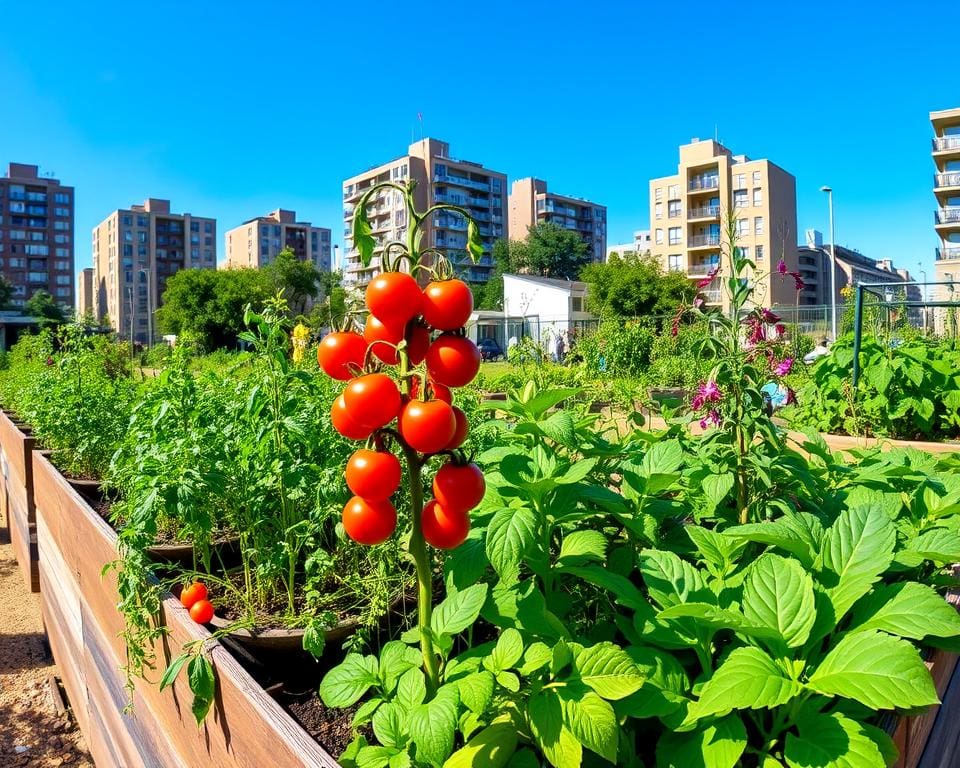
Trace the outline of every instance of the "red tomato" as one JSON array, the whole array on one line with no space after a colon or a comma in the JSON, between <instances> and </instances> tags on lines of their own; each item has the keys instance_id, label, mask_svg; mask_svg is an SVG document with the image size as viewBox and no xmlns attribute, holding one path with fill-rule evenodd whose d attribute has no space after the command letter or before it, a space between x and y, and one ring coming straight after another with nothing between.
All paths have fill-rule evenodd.
<instances>
[{"instance_id":1,"label":"red tomato","mask_svg":"<svg viewBox=\"0 0 960 768\"><path fill-rule=\"evenodd\" d=\"M401 479L401 465L396 456L389 452L360 449L351 456L346 465L345 476L347 485L354 494L367 500L377 501L387 499L398 489Z\"/></svg>"},{"instance_id":2,"label":"red tomato","mask_svg":"<svg viewBox=\"0 0 960 768\"><path fill-rule=\"evenodd\" d=\"M427 383L427 393L434 399L441 400L446 403L452 405L453 397L450 389L446 385L440 384L428 378ZM423 399L420 395L420 377L414 377L411 381L411 399Z\"/></svg>"},{"instance_id":3,"label":"red tomato","mask_svg":"<svg viewBox=\"0 0 960 768\"><path fill-rule=\"evenodd\" d=\"M348 380L362 369L367 345L359 334L352 332L333 332L326 335L321 341L317 349L317 357L319 366L331 377L338 380Z\"/></svg>"},{"instance_id":4,"label":"red tomato","mask_svg":"<svg viewBox=\"0 0 960 768\"><path fill-rule=\"evenodd\" d=\"M440 468L434 478L432 488L435 499L449 512L466 512L477 506L483 498L485 491L485 482L482 472L476 464L470 463L463 465L459 465L449 462Z\"/></svg>"},{"instance_id":5,"label":"red tomato","mask_svg":"<svg viewBox=\"0 0 960 768\"><path fill-rule=\"evenodd\" d=\"M424 506L421 516L421 523L424 539L435 548L447 550L456 548L466 539L470 529L470 521L468 513L464 511L452 513L446 510L435 500L431 500Z\"/></svg>"},{"instance_id":6,"label":"red tomato","mask_svg":"<svg viewBox=\"0 0 960 768\"><path fill-rule=\"evenodd\" d=\"M406 404L400 414L399 423L400 434L411 447L424 454L432 454L444 449L453 438L456 428L456 419L451 406L439 400L422 401L412 400Z\"/></svg>"},{"instance_id":7,"label":"red tomato","mask_svg":"<svg viewBox=\"0 0 960 768\"><path fill-rule=\"evenodd\" d=\"M372 345L372 354L383 362L391 365L395 365L400 361L395 347L403 338L403 327L387 326L371 314L367 319L363 333L363 339L366 345Z\"/></svg>"},{"instance_id":8,"label":"red tomato","mask_svg":"<svg viewBox=\"0 0 960 768\"><path fill-rule=\"evenodd\" d=\"M196 603L201 600L205 600L208 595L208 591L204 584L200 582L194 582L183 588L180 595L180 601L183 606L189 609Z\"/></svg>"},{"instance_id":9,"label":"red tomato","mask_svg":"<svg viewBox=\"0 0 960 768\"><path fill-rule=\"evenodd\" d=\"M420 314L423 299L423 295L415 279L410 274L399 272L385 272L377 276L368 284L365 294L366 305L370 312L383 323L392 327L404 327L410 319Z\"/></svg>"},{"instance_id":10,"label":"red tomato","mask_svg":"<svg viewBox=\"0 0 960 768\"><path fill-rule=\"evenodd\" d=\"M331 421L335 429L343 436L349 439L356 440L363 440L369 437L373 429L356 423L350 414L344 401L342 394L335 399L332 406L331 413Z\"/></svg>"},{"instance_id":11,"label":"red tomato","mask_svg":"<svg viewBox=\"0 0 960 768\"><path fill-rule=\"evenodd\" d=\"M400 393L394 381L384 373L374 373L355 378L347 386L342 395L347 411L354 422L375 430L387 424L397 416L401 405Z\"/></svg>"},{"instance_id":12,"label":"red tomato","mask_svg":"<svg viewBox=\"0 0 960 768\"><path fill-rule=\"evenodd\" d=\"M194 603L189 611L192 619L199 624L206 624L210 622L214 615L214 609L211 602L205 599L201 599Z\"/></svg>"},{"instance_id":13,"label":"red tomato","mask_svg":"<svg viewBox=\"0 0 960 768\"><path fill-rule=\"evenodd\" d=\"M465 441L469 433L469 425L465 413L459 407L453 406L452 409L454 413L456 422L456 429L453 437L446 447L447 450L453 450L459 448Z\"/></svg>"},{"instance_id":14,"label":"red tomato","mask_svg":"<svg viewBox=\"0 0 960 768\"><path fill-rule=\"evenodd\" d=\"M423 362L431 342L430 331L424 326L418 323L412 327L407 339L407 349L409 360L412 365L418 365Z\"/></svg>"},{"instance_id":15,"label":"red tomato","mask_svg":"<svg viewBox=\"0 0 960 768\"><path fill-rule=\"evenodd\" d=\"M372 501L355 496L348 501L343 510L342 519L344 529L349 537L360 544L371 546L384 542L392 535L396 527L397 519L396 509L388 500Z\"/></svg>"},{"instance_id":16,"label":"red tomato","mask_svg":"<svg viewBox=\"0 0 960 768\"><path fill-rule=\"evenodd\" d=\"M474 343L467 338L445 333L432 343L426 355L426 364L428 372L434 380L451 387L462 387L471 382L479 371L481 360L480 352Z\"/></svg>"},{"instance_id":17,"label":"red tomato","mask_svg":"<svg viewBox=\"0 0 960 768\"><path fill-rule=\"evenodd\" d=\"M472 291L466 283L457 279L430 282L424 290L422 311L425 321L433 328L446 331L456 330L466 325L473 310L473 298Z\"/></svg>"}]
</instances>

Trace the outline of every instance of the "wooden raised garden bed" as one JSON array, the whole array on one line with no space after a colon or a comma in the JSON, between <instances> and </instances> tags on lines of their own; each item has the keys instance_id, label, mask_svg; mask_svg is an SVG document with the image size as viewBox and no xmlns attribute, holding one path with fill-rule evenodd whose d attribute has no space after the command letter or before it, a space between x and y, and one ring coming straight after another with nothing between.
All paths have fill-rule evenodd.
<instances>
[{"instance_id":1,"label":"wooden raised garden bed","mask_svg":"<svg viewBox=\"0 0 960 768\"><path fill-rule=\"evenodd\" d=\"M198 728L190 710L192 695L182 674L172 688L161 692L155 682L165 666L186 642L211 637L205 628L193 622L184 608L169 593L163 603L161 618L170 631L157 648L157 667L152 684L137 680L131 712L123 712L127 699L122 666L125 655L122 618L116 607L119 599L113 574L101 575L104 565L116 559L116 533L84 500L42 454L33 453L33 468L36 492L42 611L50 643L74 712L98 768L182 767L201 765L244 768L259 766L332 767L338 765L257 683L221 645L211 639L209 655L217 673L216 701L204 725Z\"/></svg>"},{"instance_id":2,"label":"wooden raised garden bed","mask_svg":"<svg viewBox=\"0 0 960 768\"><path fill-rule=\"evenodd\" d=\"M40 590L32 461L31 456L36 445L35 438L23 432L6 412L0 412L0 467L2 471L2 503L11 544L25 580L32 592Z\"/></svg>"}]
</instances>

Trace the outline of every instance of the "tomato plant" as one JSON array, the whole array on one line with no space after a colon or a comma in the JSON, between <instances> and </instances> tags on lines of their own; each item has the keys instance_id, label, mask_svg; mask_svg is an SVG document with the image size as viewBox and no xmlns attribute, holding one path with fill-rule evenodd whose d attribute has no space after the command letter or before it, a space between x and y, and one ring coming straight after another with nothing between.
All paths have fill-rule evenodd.
<instances>
[{"instance_id":1,"label":"tomato plant","mask_svg":"<svg viewBox=\"0 0 960 768\"><path fill-rule=\"evenodd\" d=\"M399 359L396 347L403 339L404 335L403 326L387 325L371 314L367 319L365 324L362 338L374 356L381 361L390 365L396 365Z\"/></svg>"},{"instance_id":2,"label":"tomato plant","mask_svg":"<svg viewBox=\"0 0 960 768\"><path fill-rule=\"evenodd\" d=\"M456 425L453 437L447 445L446 450L454 450L462 446L469 434L469 424L466 415L462 409L454 405L452 409L454 414Z\"/></svg>"},{"instance_id":3,"label":"tomato plant","mask_svg":"<svg viewBox=\"0 0 960 768\"><path fill-rule=\"evenodd\" d=\"M460 511L468 511L478 505L483 498L485 491L485 481L482 472L476 464L472 463L458 464L454 462L447 462L435 475L432 488L434 496L446 510L453 512Z\"/></svg>"},{"instance_id":4,"label":"tomato plant","mask_svg":"<svg viewBox=\"0 0 960 768\"><path fill-rule=\"evenodd\" d=\"M189 609L196 603L207 598L208 592L206 586L200 582L194 582L183 588L180 595L180 601L183 606Z\"/></svg>"},{"instance_id":5,"label":"tomato plant","mask_svg":"<svg viewBox=\"0 0 960 768\"><path fill-rule=\"evenodd\" d=\"M461 387L470 383L477 375L481 362L481 355L476 345L466 337L445 333L432 343L426 354L426 365L431 378L450 387Z\"/></svg>"},{"instance_id":6,"label":"tomato plant","mask_svg":"<svg viewBox=\"0 0 960 768\"><path fill-rule=\"evenodd\" d=\"M397 521L397 515L395 507L388 501L384 499L379 500L365 499L355 495L345 505L342 516L342 522L347 535L358 543L370 546L382 543L392 535L396 527Z\"/></svg>"},{"instance_id":7,"label":"tomato plant","mask_svg":"<svg viewBox=\"0 0 960 768\"><path fill-rule=\"evenodd\" d=\"M399 431L401 436L408 445L423 454L431 454L439 452L447 447L455 435L457 426L455 414L451 406L440 400L423 401L411 400L404 406L399 419Z\"/></svg>"},{"instance_id":8,"label":"tomato plant","mask_svg":"<svg viewBox=\"0 0 960 768\"><path fill-rule=\"evenodd\" d=\"M206 599L199 599L190 607L189 612L191 617L196 623L205 624L210 622L214 615L214 609L212 603Z\"/></svg>"},{"instance_id":9,"label":"tomato plant","mask_svg":"<svg viewBox=\"0 0 960 768\"><path fill-rule=\"evenodd\" d=\"M402 471L400 463L394 454L384 451L374 451L366 449L359 449L352 455L347 464L345 475L347 485L356 496L375 501L387 499L396 491L400 484Z\"/></svg>"},{"instance_id":10,"label":"tomato plant","mask_svg":"<svg viewBox=\"0 0 960 768\"><path fill-rule=\"evenodd\" d=\"M361 376L352 380L345 389L342 396L345 409L354 423L376 429L387 424L396 417L401 405L400 394L395 382L387 375L380 373L374 373Z\"/></svg>"},{"instance_id":11,"label":"tomato plant","mask_svg":"<svg viewBox=\"0 0 960 768\"><path fill-rule=\"evenodd\" d=\"M397 271L386 271L374 277L368 285L365 292L366 305L371 314L387 326L402 328L412 318L417 316L420 312L423 301L423 295L415 280L410 274Z\"/></svg>"},{"instance_id":12,"label":"tomato plant","mask_svg":"<svg viewBox=\"0 0 960 768\"><path fill-rule=\"evenodd\" d=\"M468 285L461 280L453 278L445 280L432 282L424 289L423 316L428 325L440 331L455 331L466 325L473 310L473 294Z\"/></svg>"},{"instance_id":13,"label":"tomato plant","mask_svg":"<svg viewBox=\"0 0 960 768\"><path fill-rule=\"evenodd\" d=\"M340 380L349 380L356 372L362 369L367 349L367 342L358 334L354 332L331 332L322 339L317 349L317 355L318 363L325 373L335 379Z\"/></svg>"},{"instance_id":14,"label":"tomato plant","mask_svg":"<svg viewBox=\"0 0 960 768\"><path fill-rule=\"evenodd\" d=\"M349 439L354 440L359 440L366 439L373 432L372 428L363 425L356 422L348 409L342 393L334 401L331 408L331 420L334 427L340 434Z\"/></svg>"},{"instance_id":15,"label":"tomato plant","mask_svg":"<svg viewBox=\"0 0 960 768\"><path fill-rule=\"evenodd\" d=\"M421 520L424 537L428 544L437 548L447 550L456 548L465 541L470 529L469 513L465 510L448 510L441 506L437 499L432 499L424 506Z\"/></svg>"}]
</instances>

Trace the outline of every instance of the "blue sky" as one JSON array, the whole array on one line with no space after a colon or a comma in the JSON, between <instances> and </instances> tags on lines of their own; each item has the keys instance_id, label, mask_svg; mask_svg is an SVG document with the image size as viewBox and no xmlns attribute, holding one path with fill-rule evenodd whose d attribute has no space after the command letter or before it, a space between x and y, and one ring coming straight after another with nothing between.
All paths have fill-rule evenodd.
<instances>
[{"instance_id":1,"label":"blue sky","mask_svg":"<svg viewBox=\"0 0 960 768\"><path fill-rule=\"evenodd\" d=\"M49 2L41 6L0 0L0 162L35 162L77 188L77 267L90 265L89 229L113 210L152 197L171 198L174 210L217 217L220 232L278 206L296 209L300 218L333 228L335 241L342 240L341 179L404 152L424 115L424 133L450 142L452 156L481 162L514 178L532 175L547 179L552 189L608 205L609 243L621 242L649 224L647 180L676 171L678 144L716 135L735 152L772 159L797 177L798 229L828 227L824 183L834 187L837 242L916 271L918 260L931 272L934 246L930 110L960 106L955 54L944 41L946 5L835 2L773 3L512 2L448 3L173 2L154 4Z\"/></svg>"}]
</instances>

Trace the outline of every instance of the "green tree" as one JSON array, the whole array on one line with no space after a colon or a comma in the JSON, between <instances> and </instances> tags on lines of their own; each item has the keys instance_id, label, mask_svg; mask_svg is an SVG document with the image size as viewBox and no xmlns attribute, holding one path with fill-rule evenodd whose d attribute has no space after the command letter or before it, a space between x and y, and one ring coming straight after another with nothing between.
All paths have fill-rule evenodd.
<instances>
[{"instance_id":1,"label":"green tree","mask_svg":"<svg viewBox=\"0 0 960 768\"><path fill-rule=\"evenodd\" d=\"M36 292L25 304L23 310L25 315L38 319L41 327L60 325L67 321L67 314L54 300L50 293L41 289Z\"/></svg>"},{"instance_id":2,"label":"green tree","mask_svg":"<svg viewBox=\"0 0 960 768\"><path fill-rule=\"evenodd\" d=\"M510 256L511 246L521 247L522 243L512 243L504 239L499 239L493 245L492 254L493 266L489 278L485 283L471 286L474 293L474 304L476 309L495 310L502 310L503 298L503 274L512 272L512 264Z\"/></svg>"},{"instance_id":3,"label":"green tree","mask_svg":"<svg viewBox=\"0 0 960 768\"><path fill-rule=\"evenodd\" d=\"M296 316L304 313L309 299L316 298L320 291L322 274L310 259L299 260L291 248L284 248L277 255L273 263L262 269L273 286L273 295L282 289L291 315Z\"/></svg>"},{"instance_id":4,"label":"green tree","mask_svg":"<svg viewBox=\"0 0 960 768\"><path fill-rule=\"evenodd\" d=\"M338 271L320 273L320 299L313 307L307 318L307 324L315 330L331 327L346 315L346 290L342 285L342 273Z\"/></svg>"},{"instance_id":5,"label":"green tree","mask_svg":"<svg viewBox=\"0 0 960 768\"><path fill-rule=\"evenodd\" d=\"M14 289L13 286L4 276L0 275L0 310L8 307L9 303L12 298Z\"/></svg>"},{"instance_id":6,"label":"green tree","mask_svg":"<svg viewBox=\"0 0 960 768\"><path fill-rule=\"evenodd\" d=\"M606 264L589 264L580 272L580 279L588 283L587 304L590 311L603 317L635 317L672 314L682 301L689 301L695 296L696 287L683 273L677 272L664 273L658 261L652 257L631 255L623 256L612 254Z\"/></svg>"}]
</instances>

